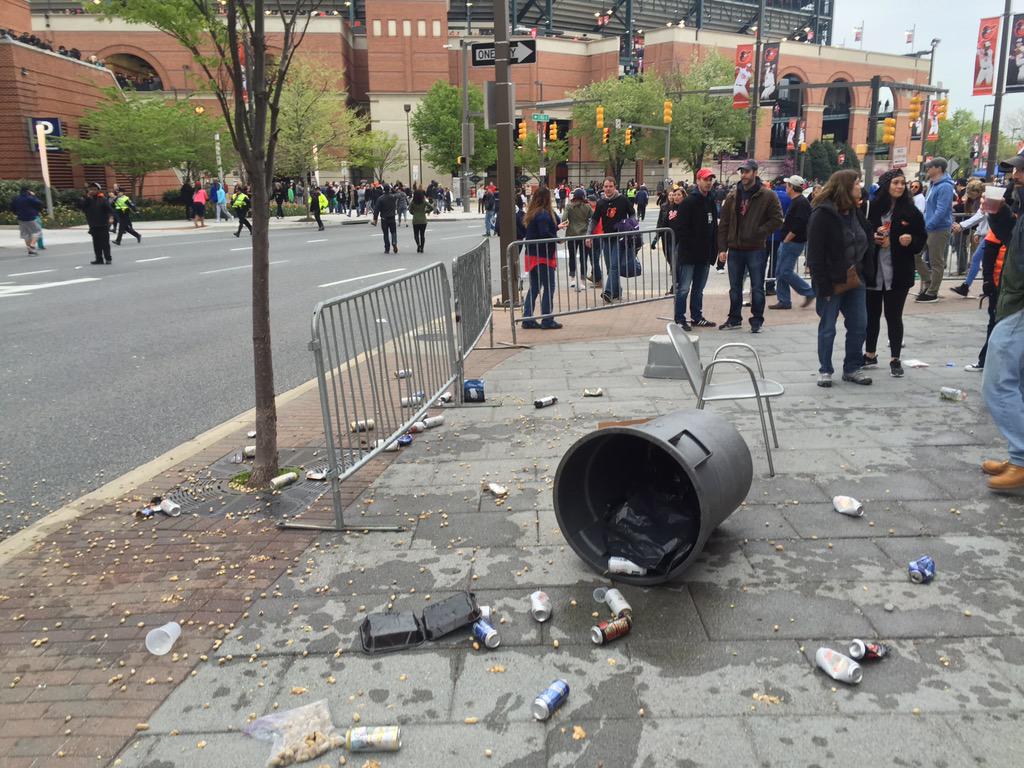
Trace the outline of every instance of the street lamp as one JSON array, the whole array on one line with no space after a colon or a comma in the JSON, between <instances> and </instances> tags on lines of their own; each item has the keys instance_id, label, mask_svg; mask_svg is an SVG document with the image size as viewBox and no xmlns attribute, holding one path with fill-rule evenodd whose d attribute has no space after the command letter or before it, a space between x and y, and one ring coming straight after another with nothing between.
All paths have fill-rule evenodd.
<instances>
[{"instance_id":1,"label":"street lamp","mask_svg":"<svg viewBox=\"0 0 1024 768\"><path fill-rule=\"evenodd\" d=\"M467 36L471 35L472 25L472 8L474 4L473 2L468 2L468 0L465 4L467 23Z\"/></svg>"},{"instance_id":2,"label":"street lamp","mask_svg":"<svg viewBox=\"0 0 1024 768\"><path fill-rule=\"evenodd\" d=\"M408 182L410 189L412 186L411 161L411 147L410 124L410 113L412 108L411 104L406 103L402 106L406 115L407 133L407 153L408 175Z\"/></svg>"}]
</instances>

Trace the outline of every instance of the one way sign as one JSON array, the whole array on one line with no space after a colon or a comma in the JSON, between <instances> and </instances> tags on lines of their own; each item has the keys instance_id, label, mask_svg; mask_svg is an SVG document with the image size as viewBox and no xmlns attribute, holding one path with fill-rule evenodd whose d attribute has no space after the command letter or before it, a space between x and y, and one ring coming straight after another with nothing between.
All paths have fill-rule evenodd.
<instances>
[{"instance_id":1,"label":"one way sign","mask_svg":"<svg viewBox=\"0 0 1024 768\"><path fill-rule=\"evenodd\" d=\"M510 42L510 64L531 64L536 62L536 40L518 40ZM472 44L472 66L493 66L495 62L495 43L478 43Z\"/></svg>"}]
</instances>

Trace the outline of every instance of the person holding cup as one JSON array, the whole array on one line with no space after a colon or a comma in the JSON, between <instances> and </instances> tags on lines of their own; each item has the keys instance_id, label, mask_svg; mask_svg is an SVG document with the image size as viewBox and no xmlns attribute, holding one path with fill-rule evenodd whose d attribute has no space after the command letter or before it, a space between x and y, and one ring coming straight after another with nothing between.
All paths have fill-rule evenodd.
<instances>
[{"instance_id":1,"label":"person holding cup","mask_svg":"<svg viewBox=\"0 0 1024 768\"><path fill-rule=\"evenodd\" d=\"M869 212L868 222L873 233L873 246L866 255L863 269L866 291L867 324L863 368L877 365L876 347L880 329L880 321L884 310L891 354L890 373L894 378L905 375L900 360L903 338L903 312L908 293L915 283L915 257L928 241L923 216L915 205L902 170L894 169L883 174L878 180L878 191Z\"/></svg>"}]
</instances>

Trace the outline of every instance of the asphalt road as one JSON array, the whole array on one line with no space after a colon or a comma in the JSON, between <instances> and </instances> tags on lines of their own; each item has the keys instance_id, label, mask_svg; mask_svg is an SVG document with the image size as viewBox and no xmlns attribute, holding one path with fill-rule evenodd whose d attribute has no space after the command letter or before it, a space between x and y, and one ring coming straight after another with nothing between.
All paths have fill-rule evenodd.
<instances>
[{"instance_id":1,"label":"asphalt road","mask_svg":"<svg viewBox=\"0 0 1024 768\"><path fill-rule=\"evenodd\" d=\"M251 253L245 232L239 240L223 227L202 232L144 238L113 249L113 265L92 266L90 245L52 245L38 257L27 257L17 248L0 249L0 491L0 538L6 537L50 511L253 406L250 293ZM319 301L372 285L438 260L445 262L479 242L483 221L431 222L425 255L416 254L410 227L399 230L400 254L384 255L380 231L367 225L341 226L330 221L324 233L314 228L271 230L271 311L276 391L281 394L315 376L309 350L311 308Z\"/></svg>"}]
</instances>

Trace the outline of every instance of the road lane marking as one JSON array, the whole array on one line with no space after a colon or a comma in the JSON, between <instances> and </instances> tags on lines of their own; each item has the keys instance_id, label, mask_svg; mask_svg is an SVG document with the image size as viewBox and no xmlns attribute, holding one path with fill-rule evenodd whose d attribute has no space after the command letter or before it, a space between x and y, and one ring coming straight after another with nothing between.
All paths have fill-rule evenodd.
<instances>
[{"instance_id":1,"label":"road lane marking","mask_svg":"<svg viewBox=\"0 0 1024 768\"><path fill-rule=\"evenodd\" d=\"M439 240L444 241L456 239L464 239L470 237L485 237L482 235L470 234L466 234L466 235L438 238Z\"/></svg>"},{"instance_id":2,"label":"road lane marking","mask_svg":"<svg viewBox=\"0 0 1024 768\"><path fill-rule=\"evenodd\" d=\"M252 246L245 246L247 247L235 248L230 249L230 251L235 252L240 251L251 250Z\"/></svg>"},{"instance_id":3,"label":"road lane marking","mask_svg":"<svg viewBox=\"0 0 1024 768\"><path fill-rule=\"evenodd\" d=\"M136 259L134 263L145 263L163 260L169 259L169 256L161 256L159 257L155 257L143 259Z\"/></svg>"},{"instance_id":4,"label":"road lane marking","mask_svg":"<svg viewBox=\"0 0 1024 768\"><path fill-rule=\"evenodd\" d=\"M405 267L389 270L341 280L318 285L318 287L323 288L371 278L395 273L405 271Z\"/></svg>"},{"instance_id":5,"label":"road lane marking","mask_svg":"<svg viewBox=\"0 0 1024 768\"><path fill-rule=\"evenodd\" d=\"M251 269L252 265L250 264L246 264L237 266L206 271L199 273L202 275L206 275L243 269ZM288 260L269 261L269 265L273 265L287 263Z\"/></svg>"},{"instance_id":6,"label":"road lane marking","mask_svg":"<svg viewBox=\"0 0 1024 768\"><path fill-rule=\"evenodd\" d=\"M328 242L328 239L324 238L326 239L319 239L305 241L308 243L313 243Z\"/></svg>"},{"instance_id":7,"label":"road lane marking","mask_svg":"<svg viewBox=\"0 0 1024 768\"><path fill-rule=\"evenodd\" d=\"M33 275L40 274L51 273L57 271L54 269L43 269L45 270L40 270L17 273L11 273L6 276L10 277L16 277Z\"/></svg>"},{"instance_id":8,"label":"road lane marking","mask_svg":"<svg viewBox=\"0 0 1024 768\"><path fill-rule=\"evenodd\" d=\"M63 281L45 283L22 285L0 286L0 298L7 296L20 296L27 295L32 291L69 285L99 281L101 278L93 278L81 278Z\"/></svg>"}]
</instances>

